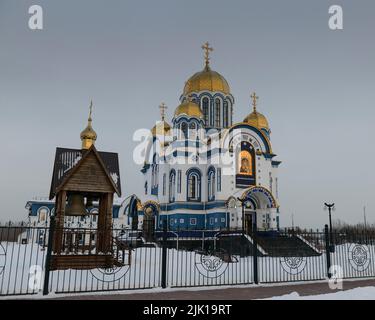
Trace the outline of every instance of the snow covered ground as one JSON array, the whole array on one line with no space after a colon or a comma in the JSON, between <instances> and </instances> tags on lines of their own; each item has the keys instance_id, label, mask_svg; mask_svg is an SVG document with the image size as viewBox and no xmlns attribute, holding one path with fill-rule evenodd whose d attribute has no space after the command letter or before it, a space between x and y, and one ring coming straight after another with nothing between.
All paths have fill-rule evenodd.
<instances>
[{"instance_id":1,"label":"snow covered ground","mask_svg":"<svg viewBox=\"0 0 375 320\"><path fill-rule=\"evenodd\" d=\"M375 300L375 287L361 287L359 288L342 291L326 294L307 296L300 296L297 292L293 292L289 294L270 298L264 299L262 300Z\"/></svg>"}]
</instances>

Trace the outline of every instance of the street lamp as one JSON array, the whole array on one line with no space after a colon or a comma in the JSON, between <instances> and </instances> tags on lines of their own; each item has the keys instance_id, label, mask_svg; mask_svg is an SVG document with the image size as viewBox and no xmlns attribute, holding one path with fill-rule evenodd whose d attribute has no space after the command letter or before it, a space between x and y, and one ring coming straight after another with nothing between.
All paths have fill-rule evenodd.
<instances>
[{"instance_id":1,"label":"street lamp","mask_svg":"<svg viewBox=\"0 0 375 320\"><path fill-rule=\"evenodd\" d=\"M335 211L335 205L333 202L332 204L324 203L324 209L329 211L329 217L330 235L330 252L334 252L333 238L332 229L332 219L331 212L334 211Z\"/></svg>"}]
</instances>

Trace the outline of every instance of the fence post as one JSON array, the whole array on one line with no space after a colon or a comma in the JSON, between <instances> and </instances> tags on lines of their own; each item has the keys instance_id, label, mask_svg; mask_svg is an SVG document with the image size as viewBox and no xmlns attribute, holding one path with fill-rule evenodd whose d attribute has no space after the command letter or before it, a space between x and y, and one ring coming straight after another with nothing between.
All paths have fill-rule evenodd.
<instances>
[{"instance_id":1,"label":"fence post","mask_svg":"<svg viewBox=\"0 0 375 320\"><path fill-rule=\"evenodd\" d=\"M51 215L50 220L50 221L47 250L45 264L44 282L43 287L43 295L48 295L49 291L48 287L49 285L50 271L51 264L52 248L53 236L55 228L55 219L54 215Z\"/></svg>"},{"instance_id":2,"label":"fence post","mask_svg":"<svg viewBox=\"0 0 375 320\"><path fill-rule=\"evenodd\" d=\"M163 232L162 251L162 268L161 273L162 271L161 278L161 285L164 290L167 286L166 280L167 272L167 222L165 219L163 222Z\"/></svg>"},{"instance_id":3,"label":"fence post","mask_svg":"<svg viewBox=\"0 0 375 320\"><path fill-rule=\"evenodd\" d=\"M252 248L253 254L253 265L254 279L254 283L257 284L259 283L258 278L258 257L257 238L257 228L256 221L253 225L253 250Z\"/></svg>"},{"instance_id":4,"label":"fence post","mask_svg":"<svg viewBox=\"0 0 375 320\"><path fill-rule=\"evenodd\" d=\"M331 275L330 271L331 265L331 258L330 251L331 253L330 242L330 238L328 225L326 223L325 228L325 242L326 254L327 272L328 278L330 279L332 275Z\"/></svg>"}]
</instances>

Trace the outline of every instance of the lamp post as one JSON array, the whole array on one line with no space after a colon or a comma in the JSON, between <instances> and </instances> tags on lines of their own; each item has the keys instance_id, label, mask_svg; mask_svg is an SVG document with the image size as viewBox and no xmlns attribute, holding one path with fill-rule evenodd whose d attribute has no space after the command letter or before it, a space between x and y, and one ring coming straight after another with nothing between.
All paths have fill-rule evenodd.
<instances>
[{"instance_id":1,"label":"lamp post","mask_svg":"<svg viewBox=\"0 0 375 320\"><path fill-rule=\"evenodd\" d=\"M324 207L326 211L328 209L329 214L329 218L330 236L330 249L329 247L330 252L334 252L333 238L332 229L332 217L331 212L335 210L335 205L333 202L332 204L324 203L325 207Z\"/></svg>"}]
</instances>

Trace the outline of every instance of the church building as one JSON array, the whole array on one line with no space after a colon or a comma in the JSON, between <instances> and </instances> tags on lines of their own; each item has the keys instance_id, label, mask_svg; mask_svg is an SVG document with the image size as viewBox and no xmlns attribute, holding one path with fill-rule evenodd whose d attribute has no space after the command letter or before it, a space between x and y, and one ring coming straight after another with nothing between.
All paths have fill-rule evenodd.
<instances>
[{"instance_id":1,"label":"church building","mask_svg":"<svg viewBox=\"0 0 375 320\"><path fill-rule=\"evenodd\" d=\"M279 227L278 180L278 168L281 162L276 160L271 143L271 129L265 116L258 111L258 98L254 92L251 96L251 109L249 114L243 117L243 121L235 123L233 117L235 106L235 98L226 79L219 73L211 69L210 60L210 53L213 49L206 43L201 47L204 51L205 62L203 70L192 75L185 83L180 99L180 104L176 108L170 123L166 118L166 107L164 103L160 106L161 118L152 129L149 137L144 165L141 171L144 177L143 186L144 192L139 197L136 213L131 219L136 219L138 228L160 229L165 219L169 230L206 230L239 229L250 230L255 223L259 231L276 231Z\"/></svg>"}]
</instances>

